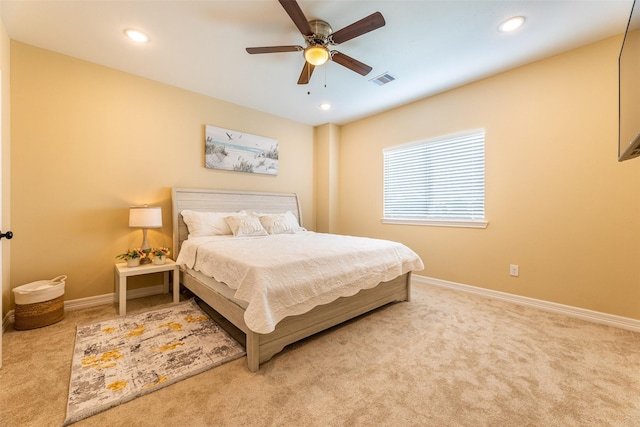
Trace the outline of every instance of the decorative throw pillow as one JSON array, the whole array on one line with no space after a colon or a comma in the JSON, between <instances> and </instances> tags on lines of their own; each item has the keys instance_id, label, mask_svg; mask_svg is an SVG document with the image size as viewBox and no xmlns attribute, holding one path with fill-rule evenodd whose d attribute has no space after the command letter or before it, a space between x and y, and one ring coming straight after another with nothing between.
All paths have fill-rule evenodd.
<instances>
[{"instance_id":1,"label":"decorative throw pillow","mask_svg":"<svg viewBox=\"0 0 640 427\"><path fill-rule=\"evenodd\" d=\"M250 236L264 236L268 234L262 225L258 217L254 216L229 216L225 218L225 220L235 237Z\"/></svg>"},{"instance_id":2,"label":"decorative throw pillow","mask_svg":"<svg viewBox=\"0 0 640 427\"><path fill-rule=\"evenodd\" d=\"M190 237L196 237L220 235L228 235L233 233L225 220L226 217L233 216L246 216L246 213L240 212L200 212L188 210L183 210L181 213L185 223L187 226Z\"/></svg>"},{"instance_id":3,"label":"decorative throw pillow","mask_svg":"<svg viewBox=\"0 0 640 427\"><path fill-rule=\"evenodd\" d=\"M260 214L259 218L262 225L269 234L275 234L294 233L298 231L305 231L307 230L300 226L296 217L290 210L283 214Z\"/></svg>"}]
</instances>

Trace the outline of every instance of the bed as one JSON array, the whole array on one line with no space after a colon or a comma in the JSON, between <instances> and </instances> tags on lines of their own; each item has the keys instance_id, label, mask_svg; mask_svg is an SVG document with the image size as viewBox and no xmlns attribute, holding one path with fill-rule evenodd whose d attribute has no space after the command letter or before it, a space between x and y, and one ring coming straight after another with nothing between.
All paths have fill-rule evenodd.
<instances>
[{"instance_id":1,"label":"bed","mask_svg":"<svg viewBox=\"0 0 640 427\"><path fill-rule=\"evenodd\" d=\"M410 300L411 271L423 268L421 260L409 249L399 243L389 242L398 245L403 255L407 253L411 261L402 262L400 267L381 269L385 280L372 282L369 276L370 267L360 269L368 276L357 280L362 289L353 287L346 291L332 282L326 286L345 296L312 295L313 302L303 304L292 312L281 313L280 309L265 313L255 309L266 297L262 294L269 291L268 283L282 282L283 287L293 277L303 277L285 273L277 277L278 271L266 270L265 274L246 260L253 256L246 257L239 266L226 263L224 271L210 272L204 250L219 250L208 255L215 264L232 258L234 251L244 255L250 249L267 254L274 251L259 249L259 244L280 244L294 249L298 239L307 238L320 242L331 253L331 238L343 239L334 248L361 244L365 238L327 235L304 231L300 204L296 194L212 190L206 189L174 188L172 194L174 251L181 264L181 283L236 328L244 334L248 369L253 372L259 369L260 364L270 359L290 344L390 303ZM261 214L260 218L292 216L300 230L294 233L272 234L270 229L267 237L200 236L195 233L193 219L194 214L203 219L205 215L226 215L233 212L251 215ZM283 290L275 300L290 298L291 290ZM245 279L238 285L234 283L234 271ZM369 254L360 256L355 263L368 262ZM366 248L377 251L372 238ZM248 296L242 290L247 289L255 293ZM253 277L247 278L249 272L258 271ZM345 280L344 286L357 286ZM254 245L249 249L239 245ZM187 222L191 223L191 236ZM291 259L290 266L298 261Z\"/></svg>"}]
</instances>

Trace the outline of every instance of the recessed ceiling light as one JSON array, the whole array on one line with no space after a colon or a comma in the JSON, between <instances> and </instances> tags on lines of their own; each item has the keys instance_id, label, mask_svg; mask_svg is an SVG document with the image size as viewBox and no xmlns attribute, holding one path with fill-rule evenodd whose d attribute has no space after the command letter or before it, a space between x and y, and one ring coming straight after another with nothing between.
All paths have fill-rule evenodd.
<instances>
[{"instance_id":1,"label":"recessed ceiling light","mask_svg":"<svg viewBox=\"0 0 640 427\"><path fill-rule=\"evenodd\" d=\"M124 32L126 36L130 38L132 40L139 43L146 43L150 41L150 39L148 35L138 30L130 29L126 29Z\"/></svg>"},{"instance_id":2,"label":"recessed ceiling light","mask_svg":"<svg viewBox=\"0 0 640 427\"><path fill-rule=\"evenodd\" d=\"M327 110L331 109L331 105L328 103L323 103L319 105L320 109L327 111Z\"/></svg>"},{"instance_id":3,"label":"recessed ceiling light","mask_svg":"<svg viewBox=\"0 0 640 427\"><path fill-rule=\"evenodd\" d=\"M501 32L510 32L515 30L522 26L526 19L522 16L516 16L518 17L513 17L505 21L498 26L498 30Z\"/></svg>"}]
</instances>

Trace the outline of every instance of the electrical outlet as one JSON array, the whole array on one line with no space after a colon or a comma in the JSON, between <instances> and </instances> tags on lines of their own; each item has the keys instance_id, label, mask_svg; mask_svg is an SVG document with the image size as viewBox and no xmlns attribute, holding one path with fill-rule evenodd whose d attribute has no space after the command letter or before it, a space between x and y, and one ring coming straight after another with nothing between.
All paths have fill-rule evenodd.
<instances>
[{"instance_id":1,"label":"electrical outlet","mask_svg":"<svg viewBox=\"0 0 640 427\"><path fill-rule=\"evenodd\" d=\"M519 265L511 264L510 264L509 268L509 272L510 276L517 277L519 276Z\"/></svg>"}]
</instances>

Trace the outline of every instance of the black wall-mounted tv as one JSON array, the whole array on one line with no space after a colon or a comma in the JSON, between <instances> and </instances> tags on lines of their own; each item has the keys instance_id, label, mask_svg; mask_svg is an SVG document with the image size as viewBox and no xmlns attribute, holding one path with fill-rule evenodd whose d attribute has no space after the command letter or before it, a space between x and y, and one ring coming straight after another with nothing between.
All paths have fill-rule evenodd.
<instances>
[{"instance_id":1,"label":"black wall-mounted tv","mask_svg":"<svg viewBox=\"0 0 640 427\"><path fill-rule=\"evenodd\" d=\"M636 10L636 0L634 0L630 16L619 56L619 129L618 152L618 161L625 161L633 158L640 157L640 10Z\"/></svg>"}]
</instances>

